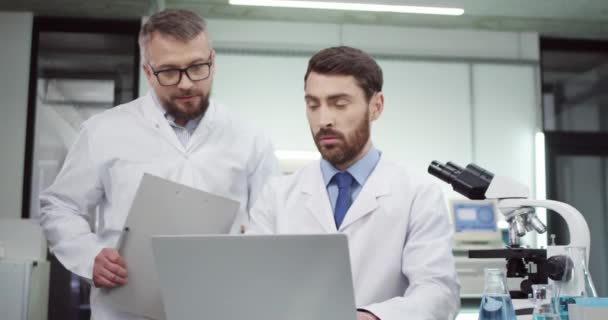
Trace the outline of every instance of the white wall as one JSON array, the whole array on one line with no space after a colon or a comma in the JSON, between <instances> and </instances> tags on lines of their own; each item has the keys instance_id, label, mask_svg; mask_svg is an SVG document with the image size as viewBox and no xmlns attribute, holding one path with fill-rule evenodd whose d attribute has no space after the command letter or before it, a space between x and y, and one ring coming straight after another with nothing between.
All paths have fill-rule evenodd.
<instances>
[{"instance_id":1,"label":"white wall","mask_svg":"<svg viewBox=\"0 0 608 320\"><path fill-rule=\"evenodd\" d=\"M294 22L209 19L208 24L216 48L251 49L299 51L304 50L318 50L325 47L342 44L357 47L374 54L388 54L415 55L428 57L508 59L537 61L539 57L538 50L538 35L534 33L501 32L487 31L394 27L384 26Z\"/></svg>"},{"instance_id":2,"label":"white wall","mask_svg":"<svg viewBox=\"0 0 608 320\"><path fill-rule=\"evenodd\" d=\"M31 40L33 17L32 13L0 12L0 33L2 40L2 48L0 52L0 109L0 168L0 218L21 218L23 179L25 143L27 112Z\"/></svg>"},{"instance_id":3,"label":"white wall","mask_svg":"<svg viewBox=\"0 0 608 320\"><path fill-rule=\"evenodd\" d=\"M475 64L473 68L473 94L475 150L474 161L501 175L510 177L529 186L533 195L534 189L534 137L536 132L541 130L537 117L540 107L536 105L537 98L536 67L527 66L488 64Z\"/></svg>"},{"instance_id":4,"label":"white wall","mask_svg":"<svg viewBox=\"0 0 608 320\"><path fill-rule=\"evenodd\" d=\"M272 138L277 149L312 151L317 150L311 142L310 133L306 119L303 101L303 77L307 64L307 58L303 56L286 56L282 57L263 55L220 54L216 57L216 73L213 89L213 97L230 109L246 119L250 119L259 127L265 130Z\"/></svg>"},{"instance_id":5,"label":"white wall","mask_svg":"<svg viewBox=\"0 0 608 320\"><path fill-rule=\"evenodd\" d=\"M472 160L471 108L469 72L468 64L460 62L439 62L378 59L384 74L385 111L374 127L372 139L388 158L412 166L420 172L425 173L430 162L434 160L444 161L453 161L464 165Z\"/></svg>"}]
</instances>

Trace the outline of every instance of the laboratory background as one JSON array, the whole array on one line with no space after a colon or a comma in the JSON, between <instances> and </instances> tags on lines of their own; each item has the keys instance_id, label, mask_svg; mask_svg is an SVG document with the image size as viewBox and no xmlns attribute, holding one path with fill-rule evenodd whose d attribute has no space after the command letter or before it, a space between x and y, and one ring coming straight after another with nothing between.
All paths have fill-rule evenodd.
<instances>
[{"instance_id":1,"label":"laboratory background","mask_svg":"<svg viewBox=\"0 0 608 320\"><path fill-rule=\"evenodd\" d=\"M471 163L529 188L529 199L552 199L576 208L587 223L590 246L587 263L597 297L608 297L608 0L521 0L387 1L393 4L459 8L450 12L419 13L376 11L372 5L361 10L280 7L282 0L265 1L273 6L263 6L247 0L0 0L0 252L0 320L89 320L89 283L66 270L48 251L46 240L39 226L40 193L51 185L79 131L80 125L92 116L146 94L149 88L142 70L137 39L141 24L148 16L166 8L193 10L207 20L216 54L212 96L232 112L260 127L273 141L282 172L286 175L321 157L312 141L305 113L303 79L309 58L321 48L344 45L365 50L377 60L384 73L385 110L373 128L374 145L387 157L425 174L433 160L465 166ZM437 180L446 195L450 223L455 229L453 251L461 287L460 320L478 319L484 288L484 268L506 268L506 256L469 258L469 250L499 249L509 245L509 234L517 226L499 211L500 202L476 202L453 190L450 184ZM552 210L537 208L534 215L548 230L542 234L528 226L520 244L524 248L544 249L551 245L563 245L581 234L570 234L567 217ZM517 289L523 278L507 277L508 288ZM371 5L388 3L378 0L355 1Z\"/></svg>"}]
</instances>

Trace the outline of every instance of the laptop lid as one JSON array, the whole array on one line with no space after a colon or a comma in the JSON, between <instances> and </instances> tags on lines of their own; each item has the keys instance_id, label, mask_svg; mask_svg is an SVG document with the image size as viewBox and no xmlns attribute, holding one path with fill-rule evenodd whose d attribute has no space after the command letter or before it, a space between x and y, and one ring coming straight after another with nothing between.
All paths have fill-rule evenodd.
<instances>
[{"instance_id":1,"label":"laptop lid","mask_svg":"<svg viewBox=\"0 0 608 320\"><path fill-rule=\"evenodd\" d=\"M151 243L158 273L167 320L202 319L235 320L249 319L280 320L352 320L356 318L356 313L347 239L344 234L325 234L321 235L268 235L234 236L228 235L160 236L153 237Z\"/></svg>"}]
</instances>

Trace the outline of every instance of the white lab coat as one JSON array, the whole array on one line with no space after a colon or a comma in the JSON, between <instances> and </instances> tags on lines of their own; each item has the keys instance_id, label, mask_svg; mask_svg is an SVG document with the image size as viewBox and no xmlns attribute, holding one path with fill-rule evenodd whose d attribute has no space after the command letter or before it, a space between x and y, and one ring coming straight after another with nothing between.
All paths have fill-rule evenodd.
<instances>
[{"instance_id":1,"label":"white lab coat","mask_svg":"<svg viewBox=\"0 0 608 320\"><path fill-rule=\"evenodd\" d=\"M438 186L430 182L426 176L416 175L409 170L381 158L377 165L348 211L339 230L348 236L356 306L370 311L383 320L443 320L455 318L460 305L459 294L460 286L458 282L451 248L452 234L442 192ZM267 184L250 213L251 217L250 233L301 233L312 234L337 232L329 199L318 161L290 175L274 178Z\"/></svg>"},{"instance_id":2,"label":"white lab coat","mask_svg":"<svg viewBox=\"0 0 608 320\"><path fill-rule=\"evenodd\" d=\"M53 184L41 194L41 224L48 240L51 251L67 269L87 279L91 279L95 256L105 247L115 247L142 175L146 172L197 188L215 194L239 201L241 208L231 231L238 232L248 221L248 211L268 178L278 172L278 164L270 141L258 131L231 116L220 106L212 101L205 115L191 137L187 148L182 145L160 109L154 104L153 97L149 94L136 100L109 110L91 118L83 124L80 134L68 154L63 167ZM98 289L93 288L91 296L92 320L138 319L131 315L114 311L107 307L103 298L98 295ZM99 213L95 224L96 207Z\"/></svg>"}]
</instances>

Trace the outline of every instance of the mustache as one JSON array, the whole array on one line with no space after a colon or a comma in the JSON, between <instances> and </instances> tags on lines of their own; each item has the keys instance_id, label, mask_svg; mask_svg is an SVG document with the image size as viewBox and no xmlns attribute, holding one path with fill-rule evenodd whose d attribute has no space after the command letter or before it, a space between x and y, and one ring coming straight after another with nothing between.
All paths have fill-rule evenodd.
<instances>
[{"instance_id":1,"label":"mustache","mask_svg":"<svg viewBox=\"0 0 608 320\"><path fill-rule=\"evenodd\" d=\"M318 141L324 137L326 136L330 136L338 138L342 140L344 140L344 135L341 133L333 129L329 128L321 128L315 135L315 139Z\"/></svg>"},{"instance_id":2,"label":"mustache","mask_svg":"<svg viewBox=\"0 0 608 320\"><path fill-rule=\"evenodd\" d=\"M189 96L203 96L203 93L195 90L190 90L186 91L180 91L180 92L176 94L171 96L172 99L175 99L180 97Z\"/></svg>"}]
</instances>

